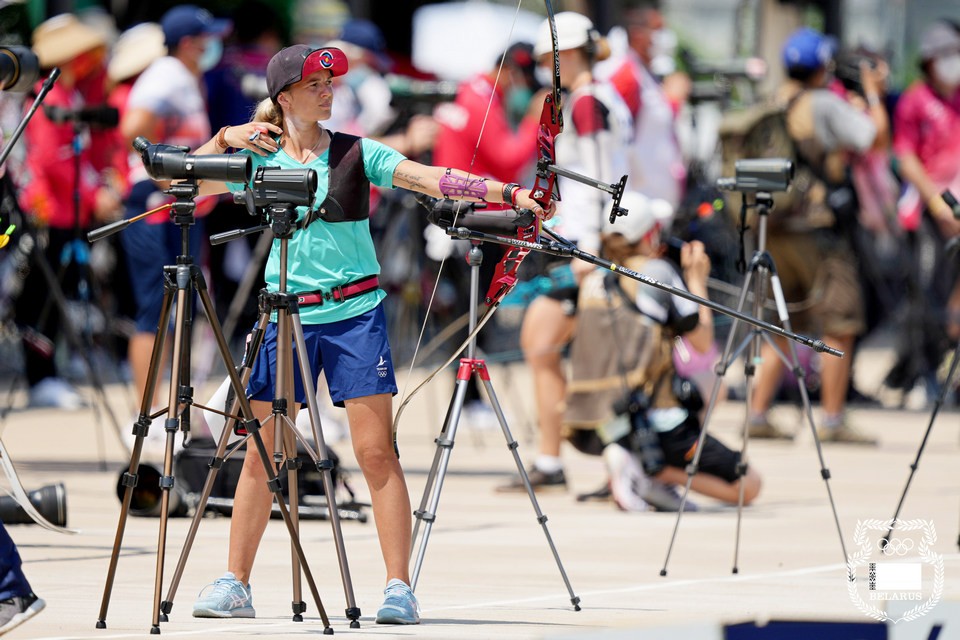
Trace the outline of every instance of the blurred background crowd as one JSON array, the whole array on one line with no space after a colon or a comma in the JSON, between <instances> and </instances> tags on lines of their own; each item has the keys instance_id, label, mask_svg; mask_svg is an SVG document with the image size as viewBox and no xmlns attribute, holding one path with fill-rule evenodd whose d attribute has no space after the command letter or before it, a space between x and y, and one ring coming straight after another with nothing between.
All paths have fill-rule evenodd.
<instances>
[{"instance_id":1,"label":"blurred background crowd","mask_svg":"<svg viewBox=\"0 0 960 640\"><path fill-rule=\"evenodd\" d=\"M6 163L0 226L17 225L0 257L0 315L4 378L28 383L30 405L76 408L85 402L75 387L90 381L90 364L108 381L130 382L131 409L142 393L154 328L146 311L161 292L161 267L173 259L157 250L170 230L165 211L93 246L84 239L89 229L154 208L167 198L147 178L129 145L134 137L195 148L224 125L244 123L266 91L265 64L282 46L293 43L339 46L350 58L350 73L338 79L330 129L376 138L427 164L466 167L483 176L530 185L536 161L535 130L546 82L535 41L546 11L538 2L455 2L340 0L225 0L185 4L115 0L0 1L0 45L32 46L44 71L34 88L0 93L0 122L8 140L52 66L63 72ZM703 241L711 263L710 297L732 305L743 275L737 272L739 196L715 189L716 178L732 175L734 159L745 157L757 122L796 77L782 47L804 25L814 30L798 64L825 69L824 85L856 109L873 116L876 134L863 148L844 150L840 161L853 203L842 225L862 297L863 322L850 346L879 330L895 334L898 357L880 389L848 389L850 399L904 404L911 393L931 403L943 383L942 368L960 334L960 295L955 285L960 260L954 247L960 224L936 195L949 186L960 192L960 2L929 0L664 0L660 2L557 0L554 7L589 17L592 31L576 47L603 40L606 55L591 54L592 80L611 112L622 113L626 128L595 138L603 165L625 146L630 188L646 197L639 206L654 212L664 237ZM403 368L410 362L424 321L427 332L416 364L439 361L465 334L468 276L463 247L430 225L411 194L396 190L372 193L371 222L378 248L395 360ZM212 234L256 222L227 198L198 203L194 257L204 267L227 336L239 346L253 321L266 246L255 237L214 247L203 239ZM480 339L484 354L492 362L521 361L521 322L530 302L564 278L537 256L525 264L522 281ZM815 397L820 365L817 357L804 353ZM502 252L486 246L485 268L491 270ZM500 114L490 120L485 111L492 92ZM196 358L200 379L209 372L209 358ZM728 319L713 318L720 341ZM35 266L38 250L51 268ZM837 125L814 117L813 128Z\"/></svg>"}]
</instances>

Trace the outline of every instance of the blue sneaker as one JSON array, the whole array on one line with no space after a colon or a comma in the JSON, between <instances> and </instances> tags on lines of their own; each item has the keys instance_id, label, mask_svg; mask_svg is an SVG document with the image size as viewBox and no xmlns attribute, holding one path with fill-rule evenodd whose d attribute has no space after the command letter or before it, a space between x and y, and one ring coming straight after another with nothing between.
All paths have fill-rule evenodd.
<instances>
[{"instance_id":1,"label":"blue sneaker","mask_svg":"<svg viewBox=\"0 0 960 640\"><path fill-rule=\"evenodd\" d=\"M255 618L255 611L252 605L252 593L249 585L244 586L231 572L227 572L223 577L219 578L202 590L193 608L193 617L204 618Z\"/></svg>"},{"instance_id":2,"label":"blue sneaker","mask_svg":"<svg viewBox=\"0 0 960 640\"><path fill-rule=\"evenodd\" d=\"M385 596L383 604L377 612L376 623L381 624L419 624L420 620L418 602L410 587L400 579L391 579L384 592Z\"/></svg>"}]
</instances>

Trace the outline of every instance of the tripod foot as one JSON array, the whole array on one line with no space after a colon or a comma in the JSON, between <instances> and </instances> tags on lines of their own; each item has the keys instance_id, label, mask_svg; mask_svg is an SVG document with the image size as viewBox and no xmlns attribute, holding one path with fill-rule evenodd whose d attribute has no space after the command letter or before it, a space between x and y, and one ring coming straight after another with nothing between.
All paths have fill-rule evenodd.
<instances>
[{"instance_id":1,"label":"tripod foot","mask_svg":"<svg viewBox=\"0 0 960 640\"><path fill-rule=\"evenodd\" d=\"M96 628L99 629L105 629L107 628L105 620L98 620L96 623Z\"/></svg>"},{"instance_id":2,"label":"tripod foot","mask_svg":"<svg viewBox=\"0 0 960 640\"><path fill-rule=\"evenodd\" d=\"M581 611L580 602L580 598L575 596L575 597L571 598L571 603L573 604L575 612L576 611Z\"/></svg>"},{"instance_id":3,"label":"tripod foot","mask_svg":"<svg viewBox=\"0 0 960 640\"><path fill-rule=\"evenodd\" d=\"M361 615L360 607L350 607L345 610L345 615L350 621L350 629L356 629L360 627L359 619Z\"/></svg>"},{"instance_id":4,"label":"tripod foot","mask_svg":"<svg viewBox=\"0 0 960 640\"><path fill-rule=\"evenodd\" d=\"M293 615L292 620L294 622L303 622L303 617L302 615L298 613Z\"/></svg>"},{"instance_id":5,"label":"tripod foot","mask_svg":"<svg viewBox=\"0 0 960 640\"><path fill-rule=\"evenodd\" d=\"M158 625L153 625L150 630L150 634L153 635L158 635L161 633L160 629Z\"/></svg>"},{"instance_id":6,"label":"tripod foot","mask_svg":"<svg viewBox=\"0 0 960 640\"><path fill-rule=\"evenodd\" d=\"M738 575L739 571L737 567L733 567L732 570L732 574L736 575L737 573Z\"/></svg>"},{"instance_id":7,"label":"tripod foot","mask_svg":"<svg viewBox=\"0 0 960 640\"><path fill-rule=\"evenodd\" d=\"M161 613L159 619L160 622L168 622L169 620L168 615L165 613Z\"/></svg>"},{"instance_id":8,"label":"tripod foot","mask_svg":"<svg viewBox=\"0 0 960 640\"><path fill-rule=\"evenodd\" d=\"M323 633L325 635L332 635L335 633L334 632L333 628L328 626L324 628Z\"/></svg>"},{"instance_id":9,"label":"tripod foot","mask_svg":"<svg viewBox=\"0 0 960 640\"><path fill-rule=\"evenodd\" d=\"M661 569L659 573L660 576L663 577L667 576L667 571L664 567L664 569Z\"/></svg>"}]
</instances>

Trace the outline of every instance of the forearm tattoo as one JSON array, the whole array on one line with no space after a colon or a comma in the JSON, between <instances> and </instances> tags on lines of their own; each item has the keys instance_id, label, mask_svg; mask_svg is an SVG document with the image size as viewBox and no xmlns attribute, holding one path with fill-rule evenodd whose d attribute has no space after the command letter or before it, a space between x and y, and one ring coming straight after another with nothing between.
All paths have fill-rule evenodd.
<instances>
[{"instance_id":1,"label":"forearm tattoo","mask_svg":"<svg viewBox=\"0 0 960 640\"><path fill-rule=\"evenodd\" d=\"M471 178L452 174L449 168L447 171L439 180L438 185L440 191L445 197L452 198L475 198L479 200L484 200L488 191L484 178Z\"/></svg>"},{"instance_id":2,"label":"forearm tattoo","mask_svg":"<svg viewBox=\"0 0 960 640\"><path fill-rule=\"evenodd\" d=\"M406 188L417 190L421 190L427 188L423 182L423 176L418 175L398 170L395 173L395 178L402 183L406 183Z\"/></svg>"}]
</instances>

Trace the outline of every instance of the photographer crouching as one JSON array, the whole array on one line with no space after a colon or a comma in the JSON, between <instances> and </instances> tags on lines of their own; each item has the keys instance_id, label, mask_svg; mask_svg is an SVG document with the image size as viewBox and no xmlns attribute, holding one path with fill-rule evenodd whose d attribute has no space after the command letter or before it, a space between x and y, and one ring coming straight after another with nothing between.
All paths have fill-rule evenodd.
<instances>
[{"instance_id":1,"label":"photographer crouching","mask_svg":"<svg viewBox=\"0 0 960 640\"><path fill-rule=\"evenodd\" d=\"M569 442L586 454L603 455L610 475L610 491L616 505L624 511L678 511L680 500L674 486L686 482L685 468L693 459L701 429L699 413L704 403L696 384L678 375L673 355L676 338L683 336L684 344L705 359L715 355L712 312L708 308L598 268L584 277L578 299L578 319L570 351L572 379L569 383L564 421ZM680 250L680 275L672 263L660 257L662 249L658 219L640 194L627 192L622 201L631 213L612 224L606 223L602 237L603 253L611 261L670 285L706 298L710 262L700 241L685 243ZM738 503L741 481L745 505L753 501L760 491L760 475L751 468L741 469L741 455L708 434L691 489L731 504Z\"/></svg>"}]
</instances>

